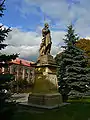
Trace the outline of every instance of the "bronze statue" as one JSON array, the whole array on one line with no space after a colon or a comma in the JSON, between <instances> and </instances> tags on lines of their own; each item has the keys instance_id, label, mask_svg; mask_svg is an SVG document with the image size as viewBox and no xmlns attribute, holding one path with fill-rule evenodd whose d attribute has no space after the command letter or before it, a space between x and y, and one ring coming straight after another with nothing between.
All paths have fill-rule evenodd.
<instances>
[{"instance_id":1,"label":"bronze statue","mask_svg":"<svg viewBox=\"0 0 90 120\"><path fill-rule=\"evenodd\" d=\"M44 28L42 30L42 34L43 38L42 39L42 43L40 45L40 50L39 48L40 55L46 55L50 54L51 46L52 42L51 41L50 30L48 29L49 27L48 23L45 23Z\"/></svg>"}]
</instances>

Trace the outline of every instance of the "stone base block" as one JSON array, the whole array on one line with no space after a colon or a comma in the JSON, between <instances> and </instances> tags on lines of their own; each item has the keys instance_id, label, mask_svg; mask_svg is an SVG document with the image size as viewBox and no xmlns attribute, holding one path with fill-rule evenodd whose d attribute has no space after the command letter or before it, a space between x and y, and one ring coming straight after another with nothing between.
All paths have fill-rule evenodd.
<instances>
[{"instance_id":1,"label":"stone base block","mask_svg":"<svg viewBox=\"0 0 90 120\"><path fill-rule=\"evenodd\" d=\"M38 105L49 106L53 106L58 105L62 103L62 95L61 97L60 93L50 94L46 94L32 93L34 94L29 94L28 101L28 103Z\"/></svg>"},{"instance_id":2,"label":"stone base block","mask_svg":"<svg viewBox=\"0 0 90 120\"><path fill-rule=\"evenodd\" d=\"M54 60L52 55L42 55L44 56L40 56L37 61L37 66L45 65L49 64L52 65L56 65L55 60Z\"/></svg>"}]
</instances>

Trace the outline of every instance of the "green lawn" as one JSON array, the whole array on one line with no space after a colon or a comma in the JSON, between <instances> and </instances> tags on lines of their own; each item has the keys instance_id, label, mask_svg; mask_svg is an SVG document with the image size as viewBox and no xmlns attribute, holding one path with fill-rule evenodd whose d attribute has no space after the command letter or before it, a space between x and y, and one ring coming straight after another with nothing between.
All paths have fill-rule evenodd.
<instances>
[{"instance_id":1,"label":"green lawn","mask_svg":"<svg viewBox=\"0 0 90 120\"><path fill-rule=\"evenodd\" d=\"M88 97L84 97L81 99L69 99L68 102L73 103L71 102L76 103L78 102L83 103L87 103L85 102L90 103L90 96L86 96Z\"/></svg>"},{"instance_id":2,"label":"green lawn","mask_svg":"<svg viewBox=\"0 0 90 120\"><path fill-rule=\"evenodd\" d=\"M90 103L83 102L79 103L77 103L79 102L75 103L75 100L73 104L73 101L71 104L61 107L59 108L61 109L48 111L44 111L41 113L30 113L30 111L28 110L25 112L26 111L22 112L15 112L14 116L13 116L12 120L90 120Z\"/></svg>"}]
</instances>

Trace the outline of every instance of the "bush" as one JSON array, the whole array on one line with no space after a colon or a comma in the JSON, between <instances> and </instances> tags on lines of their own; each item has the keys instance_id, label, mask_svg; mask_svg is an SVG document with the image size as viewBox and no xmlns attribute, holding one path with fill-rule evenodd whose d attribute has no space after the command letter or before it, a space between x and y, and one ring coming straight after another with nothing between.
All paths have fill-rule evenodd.
<instances>
[{"instance_id":1,"label":"bush","mask_svg":"<svg viewBox=\"0 0 90 120\"><path fill-rule=\"evenodd\" d=\"M15 93L16 92L22 93L26 91L27 93L27 91L31 91L32 87L33 89L33 84L28 83L28 81L26 80L21 79L17 81L13 81L11 91Z\"/></svg>"}]
</instances>

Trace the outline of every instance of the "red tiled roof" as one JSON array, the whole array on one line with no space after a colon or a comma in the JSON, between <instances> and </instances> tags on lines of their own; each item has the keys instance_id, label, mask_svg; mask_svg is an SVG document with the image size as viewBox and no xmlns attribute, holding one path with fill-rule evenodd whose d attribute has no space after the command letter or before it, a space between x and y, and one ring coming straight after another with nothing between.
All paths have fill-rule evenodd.
<instances>
[{"instance_id":1,"label":"red tiled roof","mask_svg":"<svg viewBox=\"0 0 90 120\"><path fill-rule=\"evenodd\" d=\"M25 66L32 66L30 65L35 63L34 62L25 60L23 59L16 58L16 59L11 61L10 63L19 64L21 64Z\"/></svg>"}]
</instances>

